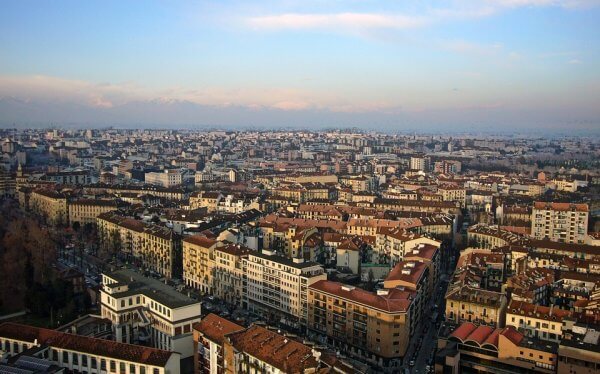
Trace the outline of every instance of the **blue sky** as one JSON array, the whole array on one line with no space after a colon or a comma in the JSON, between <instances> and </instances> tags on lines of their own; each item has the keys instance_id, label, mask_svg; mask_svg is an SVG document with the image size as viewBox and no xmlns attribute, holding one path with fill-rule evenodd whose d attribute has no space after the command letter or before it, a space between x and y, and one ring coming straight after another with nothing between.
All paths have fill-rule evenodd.
<instances>
[{"instance_id":1,"label":"blue sky","mask_svg":"<svg viewBox=\"0 0 600 374\"><path fill-rule=\"evenodd\" d=\"M3 1L0 17L0 125L62 123L141 125L302 126L357 126L392 129L492 129L500 127L522 130L573 128L596 131L600 126L600 0L573 0L325 1L243 1Z\"/></svg>"}]
</instances>

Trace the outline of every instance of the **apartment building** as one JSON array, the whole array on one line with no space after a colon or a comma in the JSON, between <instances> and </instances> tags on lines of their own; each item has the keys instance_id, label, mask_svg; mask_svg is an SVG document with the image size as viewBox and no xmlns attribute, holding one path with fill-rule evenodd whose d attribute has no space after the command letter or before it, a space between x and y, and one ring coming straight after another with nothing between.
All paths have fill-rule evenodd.
<instances>
[{"instance_id":1,"label":"apartment building","mask_svg":"<svg viewBox=\"0 0 600 374\"><path fill-rule=\"evenodd\" d=\"M204 208L205 207L209 213L217 210L218 203L222 200L224 196L220 192L204 191L199 191L190 195L190 209Z\"/></svg>"},{"instance_id":2,"label":"apartment building","mask_svg":"<svg viewBox=\"0 0 600 374\"><path fill-rule=\"evenodd\" d=\"M469 286L451 287L446 295L446 308L445 312L447 320L457 323L466 322L472 322L476 324L483 324L497 326L503 326L507 301L506 296L502 293Z\"/></svg>"},{"instance_id":3,"label":"apartment building","mask_svg":"<svg viewBox=\"0 0 600 374\"><path fill-rule=\"evenodd\" d=\"M181 355L177 352L129 344L107 340L71 334L58 331L9 322L0 325L0 355L14 356L22 353L27 350L30 352L34 351L40 358L73 372L95 374L108 373L143 374L175 374L180 373L180 363ZM24 371L16 371L20 374Z\"/></svg>"},{"instance_id":4,"label":"apartment building","mask_svg":"<svg viewBox=\"0 0 600 374\"><path fill-rule=\"evenodd\" d=\"M588 222L589 208L587 204L553 203L539 202L535 202L533 207L531 233L532 237L539 240L547 239L556 242L586 244L588 233Z\"/></svg>"},{"instance_id":5,"label":"apartment building","mask_svg":"<svg viewBox=\"0 0 600 374\"><path fill-rule=\"evenodd\" d=\"M217 246L222 245L218 241L208 238L202 235L193 235L183 239L183 281L188 286L199 290L204 293L213 293L213 281L215 262L215 256L214 251Z\"/></svg>"},{"instance_id":6,"label":"apartment building","mask_svg":"<svg viewBox=\"0 0 600 374\"><path fill-rule=\"evenodd\" d=\"M308 294L309 300L308 327L310 334L326 341L330 344L344 349L349 354L381 368L387 372L398 372L409 345L409 341L416 323L414 311L414 304L415 292L396 288L387 290L380 290L376 293L369 292L352 286L326 280L322 280L310 285Z\"/></svg>"},{"instance_id":7,"label":"apartment building","mask_svg":"<svg viewBox=\"0 0 600 374\"><path fill-rule=\"evenodd\" d=\"M421 156L412 156L410 159L410 170L428 171L430 167L430 159L429 157Z\"/></svg>"},{"instance_id":8,"label":"apartment building","mask_svg":"<svg viewBox=\"0 0 600 374\"><path fill-rule=\"evenodd\" d=\"M449 185L438 186L437 193L442 196L442 201L455 202L459 203L461 207L465 207L466 203L466 189L462 187L458 187Z\"/></svg>"},{"instance_id":9,"label":"apartment building","mask_svg":"<svg viewBox=\"0 0 600 374\"><path fill-rule=\"evenodd\" d=\"M388 263L393 266L404 258L410 250L421 244L426 245L431 245L439 248L441 244L440 242L425 236L407 230L402 228L381 228L376 231L376 237L375 244L373 248L375 256L379 258L378 263Z\"/></svg>"},{"instance_id":10,"label":"apartment building","mask_svg":"<svg viewBox=\"0 0 600 374\"><path fill-rule=\"evenodd\" d=\"M193 343L192 328L193 324L200 321L200 302L192 299L178 292L173 288L158 280L146 277L130 269L121 269L108 273L102 274L102 286L100 293L101 317L112 320L115 340L126 343L134 343L149 344L156 348L179 352L182 359L193 355Z\"/></svg>"},{"instance_id":11,"label":"apartment building","mask_svg":"<svg viewBox=\"0 0 600 374\"><path fill-rule=\"evenodd\" d=\"M81 170L79 171L67 171L49 172L45 174L44 178L45 180L52 181L58 184L77 185L86 185L91 183L91 178L89 170Z\"/></svg>"},{"instance_id":12,"label":"apartment building","mask_svg":"<svg viewBox=\"0 0 600 374\"><path fill-rule=\"evenodd\" d=\"M168 278L175 278L181 276L181 238L169 228L141 221L121 215L115 212L100 213L96 219L100 244L110 251L130 257L134 261L139 262L144 268L158 273Z\"/></svg>"},{"instance_id":13,"label":"apartment building","mask_svg":"<svg viewBox=\"0 0 600 374\"><path fill-rule=\"evenodd\" d=\"M194 355L194 372L197 374L220 374L225 372L224 361L224 343L226 335L234 332L243 330L243 327L214 314L210 313L199 322L195 323L193 327Z\"/></svg>"},{"instance_id":14,"label":"apartment building","mask_svg":"<svg viewBox=\"0 0 600 374\"><path fill-rule=\"evenodd\" d=\"M415 261L404 260L397 263L392 269L384 280L384 288L388 289L395 288L400 288L416 292L415 300L417 317L418 320L425 312L425 308L432 294L433 290L432 276L429 267L425 262L417 260Z\"/></svg>"},{"instance_id":15,"label":"apartment building","mask_svg":"<svg viewBox=\"0 0 600 374\"><path fill-rule=\"evenodd\" d=\"M31 210L35 213L46 219L50 225L63 225L68 223L69 216L68 209L68 204L66 195L56 191L44 189L38 189L31 192L28 203Z\"/></svg>"},{"instance_id":16,"label":"apartment building","mask_svg":"<svg viewBox=\"0 0 600 374\"><path fill-rule=\"evenodd\" d=\"M319 359L320 355L310 347L298 341L258 325L251 325L249 328L227 334L224 340L224 374L251 373L271 373L275 374L296 373L317 373L319 368L324 366Z\"/></svg>"},{"instance_id":17,"label":"apartment building","mask_svg":"<svg viewBox=\"0 0 600 374\"><path fill-rule=\"evenodd\" d=\"M264 249L262 253L253 252L248 255L246 267L247 271L247 290L248 306L251 311L261 314L268 320L277 320L293 327L306 326L308 311L308 286L320 280L325 280L327 277L322 266L314 262L309 262L299 258L291 259L277 255L270 251Z\"/></svg>"},{"instance_id":18,"label":"apartment building","mask_svg":"<svg viewBox=\"0 0 600 374\"><path fill-rule=\"evenodd\" d=\"M148 184L160 186L167 188L178 186L183 183L183 174L181 170L177 169L167 169L161 172L149 172L145 173L145 182Z\"/></svg>"},{"instance_id":19,"label":"apartment building","mask_svg":"<svg viewBox=\"0 0 600 374\"><path fill-rule=\"evenodd\" d=\"M213 292L215 296L231 305L236 305L246 309L247 307L247 283L246 276L248 256L254 252L249 248L236 244L226 244L214 249L214 257Z\"/></svg>"},{"instance_id":20,"label":"apartment building","mask_svg":"<svg viewBox=\"0 0 600 374\"><path fill-rule=\"evenodd\" d=\"M522 301L511 300L506 311L506 326L512 326L523 334L528 337L534 337L543 340L552 341L558 343L562 339L563 320L567 319L573 316L573 312L559 308L553 305L548 306L544 306Z\"/></svg>"},{"instance_id":21,"label":"apartment building","mask_svg":"<svg viewBox=\"0 0 600 374\"><path fill-rule=\"evenodd\" d=\"M72 225L76 222L82 226L88 224L95 225L97 218L100 214L116 210L118 207L116 200L81 199L80 199L69 202L68 207L70 224Z\"/></svg>"},{"instance_id":22,"label":"apartment building","mask_svg":"<svg viewBox=\"0 0 600 374\"><path fill-rule=\"evenodd\" d=\"M481 224L477 224L468 228L467 233L468 246L476 248L489 249L508 246L510 245L519 246L526 243L526 239L521 236L506 230L501 229L497 226L489 226Z\"/></svg>"},{"instance_id":23,"label":"apartment building","mask_svg":"<svg viewBox=\"0 0 600 374\"><path fill-rule=\"evenodd\" d=\"M437 284L440 276L442 260L441 259L441 252L439 246L435 245L421 243L408 250L405 254L403 259L404 261L421 262L425 263L429 269L430 279L430 283L432 286Z\"/></svg>"},{"instance_id":24,"label":"apartment building","mask_svg":"<svg viewBox=\"0 0 600 374\"><path fill-rule=\"evenodd\" d=\"M297 184L284 185L277 187L272 190L272 195L285 198L290 202L303 203L308 201L317 200L335 201L337 197L337 191L333 186L320 183L295 183Z\"/></svg>"}]
</instances>

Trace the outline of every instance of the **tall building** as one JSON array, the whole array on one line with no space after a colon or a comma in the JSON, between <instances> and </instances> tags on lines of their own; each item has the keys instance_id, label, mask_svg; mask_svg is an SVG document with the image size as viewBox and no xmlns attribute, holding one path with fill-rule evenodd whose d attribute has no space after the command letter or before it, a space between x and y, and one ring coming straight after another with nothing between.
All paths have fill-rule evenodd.
<instances>
[{"instance_id":1,"label":"tall building","mask_svg":"<svg viewBox=\"0 0 600 374\"><path fill-rule=\"evenodd\" d=\"M429 165L430 161L429 157L421 156L412 156L410 159L410 169L413 170L428 171L429 169Z\"/></svg>"},{"instance_id":2,"label":"tall building","mask_svg":"<svg viewBox=\"0 0 600 374\"><path fill-rule=\"evenodd\" d=\"M321 280L309 286L309 305L308 328L311 333L326 340L329 344L343 348L350 354L355 357L366 361L389 372L398 372L408 348L410 338L415 324L414 303L415 292L398 288L380 290L374 293L351 286L325 280Z\"/></svg>"},{"instance_id":3,"label":"tall building","mask_svg":"<svg viewBox=\"0 0 600 374\"><path fill-rule=\"evenodd\" d=\"M224 372L224 347L225 335L245 329L243 327L214 314L210 313L199 322L193 325L194 353L194 366L196 374L218 374Z\"/></svg>"},{"instance_id":4,"label":"tall building","mask_svg":"<svg viewBox=\"0 0 600 374\"><path fill-rule=\"evenodd\" d=\"M124 255L129 256L135 261L139 261L142 266L149 270L154 271L168 278L178 278L181 274L181 237L168 228L144 222L131 218L123 216L115 212L100 213L96 220L100 242L102 246L110 251L119 252Z\"/></svg>"},{"instance_id":5,"label":"tall building","mask_svg":"<svg viewBox=\"0 0 600 374\"><path fill-rule=\"evenodd\" d=\"M536 239L547 239L558 242L569 243L576 243L581 244L585 243L588 235L588 221L589 209L587 204L555 203L535 202L532 213L532 236Z\"/></svg>"},{"instance_id":6,"label":"tall building","mask_svg":"<svg viewBox=\"0 0 600 374\"><path fill-rule=\"evenodd\" d=\"M193 324L200 321L201 303L178 292L171 287L155 279L145 277L140 274L128 269L122 269L102 275L101 302L101 317L112 320L115 340L126 343L149 344L156 348L179 352L183 358L192 356L193 339L192 328Z\"/></svg>"},{"instance_id":7,"label":"tall building","mask_svg":"<svg viewBox=\"0 0 600 374\"><path fill-rule=\"evenodd\" d=\"M276 320L293 327L300 327L306 325L308 314L308 287L315 282L328 278L323 269L318 263L305 261L297 258L292 260L288 258L276 255L270 251L263 250L263 253L252 253L248 255L247 264L247 292L248 306L250 310L261 314L267 319Z\"/></svg>"},{"instance_id":8,"label":"tall building","mask_svg":"<svg viewBox=\"0 0 600 374\"><path fill-rule=\"evenodd\" d=\"M188 286L199 290L204 293L213 293L213 279L215 263L214 250L220 243L217 241L201 235L195 235L187 237L183 241L183 281Z\"/></svg>"}]
</instances>

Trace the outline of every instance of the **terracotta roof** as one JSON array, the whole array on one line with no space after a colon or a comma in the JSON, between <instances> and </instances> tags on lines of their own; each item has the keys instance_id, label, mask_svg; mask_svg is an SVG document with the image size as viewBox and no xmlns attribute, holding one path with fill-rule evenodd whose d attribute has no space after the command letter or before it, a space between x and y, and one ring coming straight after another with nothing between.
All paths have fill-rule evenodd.
<instances>
[{"instance_id":1,"label":"terracotta roof","mask_svg":"<svg viewBox=\"0 0 600 374\"><path fill-rule=\"evenodd\" d=\"M477 326L470 322L464 322L451 333L449 337L456 338L463 342L467 342L468 341L477 343L479 346L490 345L497 349L498 349L498 342L500 334L504 336L517 346L518 346L523 339L525 337L511 326L504 328L494 328L484 325Z\"/></svg>"},{"instance_id":2,"label":"terracotta roof","mask_svg":"<svg viewBox=\"0 0 600 374\"><path fill-rule=\"evenodd\" d=\"M199 322L194 324L193 328L203 334L208 339L222 346L226 334L228 334L245 329L243 327L212 313L210 313Z\"/></svg>"},{"instance_id":3,"label":"terracotta roof","mask_svg":"<svg viewBox=\"0 0 600 374\"><path fill-rule=\"evenodd\" d=\"M404 259L418 258L428 260L432 260L435 255L439 250L439 247L429 244L418 244L410 250L405 254Z\"/></svg>"},{"instance_id":4,"label":"terracotta roof","mask_svg":"<svg viewBox=\"0 0 600 374\"><path fill-rule=\"evenodd\" d=\"M194 235L192 236L187 237L182 241L192 244L200 246L204 248L208 248L212 246L217 243L217 241L206 237L207 236L199 235Z\"/></svg>"},{"instance_id":5,"label":"terracotta roof","mask_svg":"<svg viewBox=\"0 0 600 374\"><path fill-rule=\"evenodd\" d=\"M326 293L358 303L365 305L369 307L391 313L399 313L406 312L409 308L414 298L415 292L395 288L387 290L387 293L381 295L358 288L352 286L348 286L341 283L325 280L320 280L309 286L309 289Z\"/></svg>"},{"instance_id":6,"label":"terracotta roof","mask_svg":"<svg viewBox=\"0 0 600 374\"><path fill-rule=\"evenodd\" d=\"M588 212L589 208L587 204L560 203L554 202L550 203L546 202L534 202L534 208L537 209L544 210L567 211L572 211L570 210L581 212Z\"/></svg>"},{"instance_id":7,"label":"terracotta roof","mask_svg":"<svg viewBox=\"0 0 600 374\"><path fill-rule=\"evenodd\" d=\"M399 261L396 265L390 272L386 278L384 282L399 281L406 282L406 283L417 286L417 284L421 279L426 269L428 268L426 264L422 262L408 261Z\"/></svg>"},{"instance_id":8,"label":"terracotta roof","mask_svg":"<svg viewBox=\"0 0 600 374\"><path fill-rule=\"evenodd\" d=\"M227 245L220 247L215 248L215 251L220 251L229 254L237 256L244 256L249 254L253 252L253 250L247 247L241 245L235 244L227 244Z\"/></svg>"},{"instance_id":9,"label":"terracotta roof","mask_svg":"<svg viewBox=\"0 0 600 374\"><path fill-rule=\"evenodd\" d=\"M550 321L562 321L566 317L573 315L573 312L559 308L553 305L549 307L516 300L511 300L507 308L506 313L514 314L534 318Z\"/></svg>"},{"instance_id":10,"label":"terracotta roof","mask_svg":"<svg viewBox=\"0 0 600 374\"><path fill-rule=\"evenodd\" d=\"M480 345L482 345L486 339L490 336L495 329L489 326L484 325L480 325L470 333L466 340L477 342Z\"/></svg>"},{"instance_id":11,"label":"terracotta roof","mask_svg":"<svg viewBox=\"0 0 600 374\"><path fill-rule=\"evenodd\" d=\"M514 344L518 346L520 344L524 337L523 335L511 326L508 327L507 327L502 331L502 335L506 337L508 339Z\"/></svg>"},{"instance_id":12,"label":"terracotta roof","mask_svg":"<svg viewBox=\"0 0 600 374\"><path fill-rule=\"evenodd\" d=\"M469 336L471 332L475 330L477 326L470 322L465 322L455 329L450 336L451 337L455 337L463 341Z\"/></svg>"},{"instance_id":13,"label":"terracotta roof","mask_svg":"<svg viewBox=\"0 0 600 374\"><path fill-rule=\"evenodd\" d=\"M246 353L286 373L302 373L306 369L318 367L318 363L312 352L312 348L292 339L279 334L257 325L252 325L248 329L228 334L227 338L238 351Z\"/></svg>"},{"instance_id":14,"label":"terracotta roof","mask_svg":"<svg viewBox=\"0 0 600 374\"><path fill-rule=\"evenodd\" d=\"M36 339L39 344L47 345L53 347L72 351L89 353L95 355L155 366L164 367L174 353L169 351L135 345L71 334L58 331L8 322L0 325L0 337L29 342L33 343Z\"/></svg>"}]
</instances>

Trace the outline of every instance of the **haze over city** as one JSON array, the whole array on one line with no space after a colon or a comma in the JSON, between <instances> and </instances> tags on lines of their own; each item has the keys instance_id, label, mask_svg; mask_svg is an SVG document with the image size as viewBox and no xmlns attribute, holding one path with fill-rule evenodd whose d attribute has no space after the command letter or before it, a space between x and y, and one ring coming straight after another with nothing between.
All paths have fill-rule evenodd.
<instances>
[{"instance_id":1,"label":"haze over city","mask_svg":"<svg viewBox=\"0 0 600 374\"><path fill-rule=\"evenodd\" d=\"M356 127L389 131L452 131L575 133L597 134L600 127L600 2L595 0L552 0L410 1L247 1L50 2L4 1L0 15L0 125L4 127L91 126L186 128L203 127L238 128L311 128Z\"/></svg>"}]
</instances>

